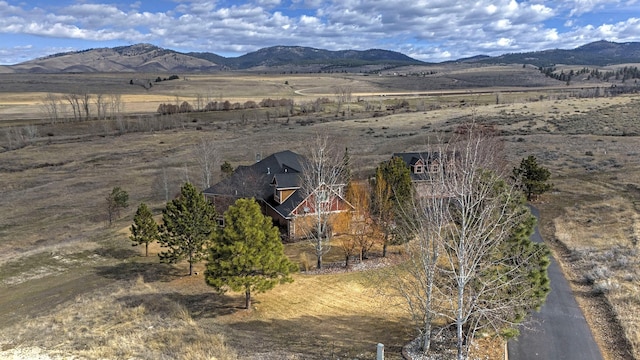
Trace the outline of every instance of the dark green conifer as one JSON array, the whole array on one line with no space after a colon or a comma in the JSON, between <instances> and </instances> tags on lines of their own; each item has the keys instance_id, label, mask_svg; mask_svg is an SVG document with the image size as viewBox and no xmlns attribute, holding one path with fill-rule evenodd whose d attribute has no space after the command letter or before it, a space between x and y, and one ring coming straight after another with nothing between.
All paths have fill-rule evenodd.
<instances>
[{"instance_id":1,"label":"dark green conifer","mask_svg":"<svg viewBox=\"0 0 640 360\"><path fill-rule=\"evenodd\" d=\"M216 213L212 204L191 183L186 183L181 189L181 193L179 197L167 203L166 208L163 212L163 223L160 227L160 236L159 243L168 250L160 252L159 256L162 262L175 263L186 258L189 263L189 275L193 274L193 264L202 260L206 255L206 250L211 243L217 226L216 221Z\"/></svg>"},{"instance_id":2,"label":"dark green conifer","mask_svg":"<svg viewBox=\"0 0 640 360\"><path fill-rule=\"evenodd\" d=\"M293 281L289 274L298 268L284 255L284 248L280 238L278 229L273 224L271 218L263 215L257 202L253 199L239 199L224 214L224 227L221 231L215 244L210 248L208 262L205 277L207 284L219 291L223 292L229 289L236 291L245 291L245 309L251 309L251 294L263 292L272 289L275 285Z\"/></svg>"}]
</instances>

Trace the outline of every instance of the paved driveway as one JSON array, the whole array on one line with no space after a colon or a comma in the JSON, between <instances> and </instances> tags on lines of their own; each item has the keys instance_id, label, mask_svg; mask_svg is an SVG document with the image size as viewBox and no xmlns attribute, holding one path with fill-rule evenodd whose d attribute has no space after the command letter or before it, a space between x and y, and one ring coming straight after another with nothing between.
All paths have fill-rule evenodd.
<instances>
[{"instance_id":1,"label":"paved driveway","mask_svg":"<svg viewBox=\"0 0 640 360\"><path fill-rule=\"evenodd\" d=\"M508 342L508 348L509 360L538 360L542 359L557 360L603 360L602 356L568 283L555 259L552 258L548 271L551 283L551 291L548 296L546 302L538 313L534 313L532 317L534 322L528 326L532 329L522 329L519 337ZM533 241L542 242L542 238L537 227L532 237ZM533 214L538 217L538 210L532 207Z\"/></svg>"}]
</instances>

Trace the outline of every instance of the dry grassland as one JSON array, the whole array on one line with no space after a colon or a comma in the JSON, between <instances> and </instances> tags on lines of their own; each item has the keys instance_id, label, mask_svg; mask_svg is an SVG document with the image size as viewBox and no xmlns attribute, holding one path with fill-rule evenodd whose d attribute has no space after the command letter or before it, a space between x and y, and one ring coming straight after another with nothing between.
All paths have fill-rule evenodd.
<instances>
[{"instance_id":1,"label":"dry grassland","mask_svg":"<svg viewBox=\"0 0 640 360\"><path fill-rule=\"evenodd\" d=\"M286 148L305 154L307 144L317 133L329 135L340 146L348 146L357 174L366 173L394 152L421 150L471 118L494 124L503 132L508 160L514 165L531 153L553 172L556 190L540 201L542 230L572 280L584 310L608 359L633 358L615 351L625 342L618 335L624 332L638 355L639 272L637 244L640 233L639 99L633 97L568 99L544 90L525 93L502 93L479 94L408 98L413 111L386 112L384 116L320 114L309 117L304 124L282 118L269 122L259 117L243 125L232 119L237 113L219 118L196 114L178 119L180 126L173 130L116 134L103 132L101 123L87 122L74 129L40 124L40 137L28 146L0 153L0 285L5 291L0 292L0 355L19 357L22 350L53 357L71 353L80 358L122 357L171 358L169 343L195 359L212 355L197 344L202 341L218 343L220 353L243 358L372 358L376 342L385 342L389 359L397 358L400 347L412 337L405 312L377 296L364 273L324 275L296 275L295 282L256 297L256 309L250 314L240 310L242 295L214 295L200 276L184 277L184 266L173 267L157 265L154 247L150 258L141 258L139 249L131 248L125 232L139 203L143 201L158 213L165 202L158 183L164 169L174 194L185 179L201 184L192 146L205 136L215 138L221 159L236 165L252 163L257 153L267 155ZM300 101L327 93L337 78L364 90L366 84L359 79L321 76L272 75L248 78L236 89L224 79L195 78L158 84L158 93L148 94L141 88L123 95L130 110L156 96L155 101L185 99L213 85L224 97L256 91L255 101L289 95ZM129 192L131 205L112 228L105 227L104 199L115 185ZM29 94L1 98L0 111L22 113L26 119L37 118L36 100L26 104ZM106 77L104 81L115 89L130 91L129 85L114 84L121 79ZM369 91L400 90L398 86L379 84ZM374 98L382 107L400 100ZM289 248L289 253L296 258L304 250ZM186 336L191 341L176 345L175 339ZM16 111L16 106L29 106L30 112ZM607 321L612 313L620 323ZM414 111L423 104L426 110Z\"/></svg>"}]
</instances>

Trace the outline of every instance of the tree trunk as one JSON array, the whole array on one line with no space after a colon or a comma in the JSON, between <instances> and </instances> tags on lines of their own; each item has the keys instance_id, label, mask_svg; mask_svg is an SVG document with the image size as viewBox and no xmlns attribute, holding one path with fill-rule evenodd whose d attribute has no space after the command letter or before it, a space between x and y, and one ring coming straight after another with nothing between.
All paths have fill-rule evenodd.
<instances>
[{"instance_id":1,"label":"tree trunk","mask_svg":"<svg viewBox=\"0 0 640 360\"><path fill-rule=\"evenodd\" d=\"M426 354L428 353L430 348L431 332L431 325L430 321L426 321L425 324L425 328L424 326L422 338L420 343L420 347L423 353Z\"/></svg>"},{"instance_id":2,"label":"tree trunk","mask_svg":"<svg viewBox=\"0 0 640 360\"><path fill-rule=\"evenodd\" d=\"M456 318L456 324L457 346L457 360L465 360L464 352L463 333L463 310L464 312L463 306L464 302L463 298L464 294L464 288L459 286L458 291L458 295L457 304L458 306Z\"/></svg>"},{"instance_id":3,"label":"tree trunk","mask_svg":"<svg viewBox=\"0 0 640 360\"><path fill-rule=\"evenodd\" d=\"M349 265L349 260L350 256L348 255L346 255L345 258L345 268L348 269L350 264Z\"/></svg>"},{"instance_id":4,"label":"tree trunk","mask_svg":"<svg viewBox=\"0 0 640 360\"><path fill-rule=\"evenodd\" d=\"M386 241L385 241L383 245L383 248L382 257L386 257L387 253L387 247L388 245Z\"/></svg>"},{"instance_id":5,"label":"tree trunk","mask_svg":"<svg viewBox=\"0 0 640 360\"><path fill-rule=\"evenodd\" d=\"M193 266L192 255L190 252L189 257L189 275L190 277L193 273Z\"/></svg>"},{"instance_id":6,"label":"tree trunk","mask_svg":"<svg viewBox=\"0 0 640 360\"><path fill-rule=\"evenodd\" d=\"M145 257L148 257L148 247L149 243L146 243L145 246Z\"/></svg>"},{"instance_id":7,"label":"tree trunk","mask_svg":"<svg viewBox=\"0 0 640 360\"><path fill-rule=\"evenodd\" d=\"M322 255L320 254L318 255L317 256L317 269L320 270L322 269Z\"/></svg>"},{"instance_id":8,"label":"tree trunk","mask_svg":"<svg viewBox=\"0 0 640 360\"><path fill-rule=\"evenodd\" d=\"M247 286L245 292L245 309L250 310L251 310L251 295L250 288L251 287Z\"/></svg>"}]
</instances>

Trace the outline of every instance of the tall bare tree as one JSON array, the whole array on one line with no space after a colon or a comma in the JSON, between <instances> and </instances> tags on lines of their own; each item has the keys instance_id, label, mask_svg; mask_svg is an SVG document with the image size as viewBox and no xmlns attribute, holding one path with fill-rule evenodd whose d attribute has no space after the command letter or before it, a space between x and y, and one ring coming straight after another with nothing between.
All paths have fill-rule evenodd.
<instances>
[{"instance_id":1,"label":"tall bare tree","mask_svg":"<svg viewBox=\"0 0 640 360\"><path fill-rule=\"evenodd\" d=\"M84 119L89 121L90 117L91 99L91 94L85 92L80 96L79 97L80 104L81 109L84 114Z\"/></svg>"},{"instance_id":2,"label":"tall bare tree","mask_svg":"<svg viewBox=\"0 0 640 360\"><path fill-rule=\"evenodd\" d=\"M51 123L51 124L55 124L60 118L60 114L61 110L60 100L59 96L51 93L47 93L44 101L42 107L44 113Z\"/></svg>"},{"instance_id":3,"label":"tall bare tree","mask_svg":"<svg viewBox=\"0 0 640 360\"><path fill-rule=\"evenodd\" d=\"M546 269L548 265L548 251L544 245L535 244L529 239L535 220L525 206L523 196L499 174L506 174L495 152L498 144L486 129L471 123L459 136L438 147L439 156L424 179L425 185L415 195L412 206L408 208L404 230L409 230L411 239L406 247L402 276L396 283L412 314L421 335L420 345L423 351L429 351L432 322L436 317L447 320L455 329L457 359L467 359L469 349L477 333L508 334L531 310L540 306L549 290Z\"/></svg>"},{"instance_id":4,"label":"tall bare tree","mask_svg":"<svg viewBox=\"0 0 640 360\"><path fill-rule=\"evenodd\" d=\"M70 93L65 95L64 94L64 98L68 103L71 108L73 116L73 120L75 121L79 121L81 116L80 98L78 94L74 93Z\"/></svg>"},{"instance_id":5,"label":"tall bare tree","mask_svg":"<svg viewBox=\"0 0 640 360\"><path fill-rule=\"evenodd\" d=\"M107 110L107 103L105 95L101 93L95 95L94 102L96 110L96 117L98 120L102 120L106 118Z\"/></svg>"},{"instance_id":6,"label":"tall bare tree","mask_svg":"<svg viewBox=\"0 0 640 360\"><path fill-rule=\"evenodd\" d=\"M349 183L346 193L346 198L354 209L350 215L351 221L347 230L347 234L353 238L358 254L360 262L366 257L368 252L372 249L374 245L381 243L381 229L375 221L371 212L370 200L371 198L371 189L368 182L357 182L353 181Z\"/></svg>"},{"instance_id":7,"label":"tall bare tree","mask_svg":"<svg viewBox=\"0 0 640 360\"><path fill-rule=\"evenodd\" d=\"M338 85L333 87L333 91L336 97L337 104L337 108L336 112L340 112L342 105L346 103L349 106L352 96L353 91L351 85ZM348 108L348 112L351 110Z\"/></svg>"},{"instance_id":8,"label":"tall bare tree","mask_svg":"<svg viewBox=\"0 0 640 360\"><path fill-rule=\"evenodd\" d=\"M202 178L202 188L205 189L213 185L214 177L214 172L219 166L220 158L219 160L218 150L213 139L214 138L207 138L203 137L193 146L193 154L198 163Z\"/></svg>"},{"instance_id":9,"label":"tall bare tree","mask_svg":"<svg viewBox=\"0 0 640 360\"><path fill-rule=\"evenodd\" d=\"M342 156L330 142L327 137L318 135L315 140L310 146L308 160L303 166L302 183L301 189L307 200L307 205L310 213L306 216L309 221L305 229L306 235L314 247L318 269L322 269L322 257L331 249L332 223L335 219L334 212L336 197L341 191L345 184L342 177L344 173L342 169L343 165Z\"/></svg>"},{"instance_id":10,"label":"tall bare tree","mask_svg":"<svg viewBox=\"0 0 640 360\"><path fill-rule=\"evenodd\" d=\"M108 101L108 108L109 112L108 117L111 119L115 119L121 116L124 111L125 104L124 103L121 94L110 94Z\"/></svg>"},{"instance_id":11,"label":"tall bare tree","mask_svg":"<svg viewBox=\"0 0 640 360\"><path fill-rule=\"evenodd\" d=\"M446 265L438 267L439 275L448 280L441 283L439 287L448 302L447 307L454 311L439 313L453 321L456 329L457 358L461 360L467 357L469 348L477 332L486 330L494 333L513 326L522 319L522 313L539 306L546 296L545 281L532 281L531 275L546 271L546 248L530 246L529 236L535 221L526 207L522 196L515 187L507 182L503 165L496 156L496 149L499 144L487 129L472 123L454 140L439 151L441 157L440 168L433 182L446 198L446 202L430 202L429 213L438 220L430 226L437 232ZM519 243L524 244L524 248L512 245Z\"/></svg>"}]
</instances>

